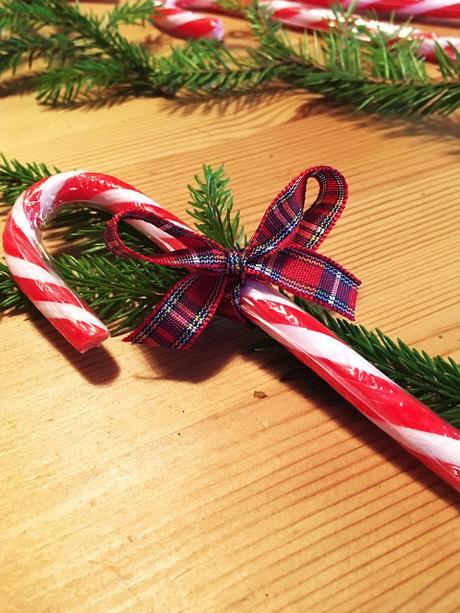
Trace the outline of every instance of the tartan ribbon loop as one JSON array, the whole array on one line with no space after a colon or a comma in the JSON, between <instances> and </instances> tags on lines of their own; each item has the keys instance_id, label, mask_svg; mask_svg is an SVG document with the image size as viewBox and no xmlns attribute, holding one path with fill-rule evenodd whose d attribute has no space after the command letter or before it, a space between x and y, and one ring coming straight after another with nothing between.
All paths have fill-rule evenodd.
<instances>
[{"instance_id":1,"label":"tartan ribbon loop","mask_svg":"<svg viewBox=\"0 0 460 613\"><path fill-rule=\"evenodd\" d=\"M155 307L150 315L124 340L152 345L182 349L189 348L200 335L216 313L246 322L240 311L240 296L242 285L248 277L274 285L295 295L323 305L353 320L359 280L336 262L316 252L317 247L321 244L343 211L348 196L346 180L337 170L327 166L319 166L304 171L279 193L267 209L258 228L247 246L240 249L226 249L211 239L196 232L182 224L162 218L150 204L138 204L115 215L107 224L106 243L109 249L118 255L135 258L164 266L184 268L189 273L176 283ZM118 225L122 219L135 219L150 223L177 239L185 247L168 253L147 255L135 251L124 244L118 233ZM319 183L319 192L313 204L304 212L307 183L311 177Z\"/></svg>"}]
</instances>

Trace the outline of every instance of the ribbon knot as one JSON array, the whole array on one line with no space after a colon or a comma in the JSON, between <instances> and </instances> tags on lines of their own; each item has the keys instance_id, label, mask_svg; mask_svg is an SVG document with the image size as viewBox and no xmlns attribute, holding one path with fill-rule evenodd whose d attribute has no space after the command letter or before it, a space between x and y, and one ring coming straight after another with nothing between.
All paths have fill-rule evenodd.
<instances>
[{"instance_id":1,"label":"ribbon knot","mask_svg":"<svg viewBox=\"0 0 460 613\"><path fill-rule=\"evenodd\" d=\"M233 249L227 251L227 271L229 275L233 275L238 276L243 273L245 266L246 262L243 250L239 249Z\"/></svg>"},{"instance_id":2,"label":"ribbon knot","mask_svg":"<svg viewBox=\"0 0 460 613\"><path fill-rule=\"evenodd\" d=\"M115 215L108 223L106 233L106 245L116 254L140 259L164 266L185 268L189 273L176 283L149 315L125 340L159 346L186 349L198 338L216 312L240 321L245 321L240 312L240 295L242 286L247 278L253 278L276 286L295 295L315 302L353 319L359 280L337 263L316 251L341 214L347 200L347 187L344 177L337 171L325 165L306 170L298 176L273 200L248 245L241 249L226 249L214 241L192 230L181 222L163 218L154 206L140 203ZM118 224L123 219L135 219L150 223L175 238L179 248L167 254L144 255L129 248L122 241L118 232ZM319 193L313 204L304 212L304 206L307 183L313 177L319 184Z\"/></svg>"}]
</instances>

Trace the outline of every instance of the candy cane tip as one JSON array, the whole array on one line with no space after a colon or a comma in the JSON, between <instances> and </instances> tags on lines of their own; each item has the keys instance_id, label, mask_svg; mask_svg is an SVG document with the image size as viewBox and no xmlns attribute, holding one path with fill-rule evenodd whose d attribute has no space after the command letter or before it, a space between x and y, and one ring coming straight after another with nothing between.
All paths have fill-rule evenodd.
<instances>
[{"instance_id":1,"label":"candy cane tip","mask_svg":"<svg viewBox=\"0 0 460 613\"><path fill-rule=\"evenodd\" d=\"M103 331L99 332L99 333L89 339L89 338L84 339L84 341L80 343L72 342L72 346L81 354L84 354L93 349L100 347L105 340L110 337L109 331Z\"/></svg>"},{"instance_id":2,"label":"candy cane tip","mask_svg":"<svg viewBox=\"0 0 460 613\"><path fill-rule=\"evenodd\" d=\"M34 304L41 312L56 328L71 345L80 353L85 353L91 349L97 347L110 336L108 328L88 309L82 305L58 302L51 300L35 300Z\"/></svg>"},{"instance_id":3,"label":"candy cane tip","mask_svg":"<svg viewBox=\"0 0 460 613\"><path fill-rule=\"evenodd\" d=\"M82 334L79 338L67 336L61 329L60 332L73 348L81 354L85 354L91 350L99 348L105 340L106 340L111 336L108 330L105 326L98 329L94 328L86 335Z\"/></svg>"}]
</instances>

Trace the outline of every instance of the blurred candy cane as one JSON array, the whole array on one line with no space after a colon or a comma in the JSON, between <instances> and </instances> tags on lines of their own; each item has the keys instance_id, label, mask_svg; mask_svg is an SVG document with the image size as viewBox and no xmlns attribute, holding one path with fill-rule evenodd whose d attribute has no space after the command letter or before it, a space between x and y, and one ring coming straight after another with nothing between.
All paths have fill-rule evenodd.
<instances>
[{"instance_id":1,"label":"blurred candy cane","mask_svg":"<svg viewBox=\"0 0 460 613\"><path fill-rule=\"evenodd\" d=\"M311 368L375 424L393 438L428 467L460 492L460 432L402 389L338 338L318 321L270 287L254 280L243 284L241 296L241 308L244 315L282 344L300 360ZM113 177L101 174L76 171L56 175L35 184L17 199L7 220L3 236L3 242L6 260L14 279L24 293L67 340L78 350L83 352L100 344L108 335L107 328L63 281L51 266L41 241L41 231L48 218L65 206L86 204L115 214L134 205L149 205L157 215L178 225L185 226L180 220L133 187ZM181 242L153 225L142 221L131 221L132 225L167 252L184 248Z\"/></svg>"},{"instance_id":2,"label":"blurred candy cane","mask_svg":"<svg viewBox=\"0 0 460 613\"><path fill-rule=\"evenodd\" d=\"M175 37L185 39L190 39L201 38L222 40L224 35L223 25L219 18L205 16L186 10L175 0L167 0L160 6L154 8L152 19L153 24L159 29Z\"/></svg>"},{"instance_id":3,"label":"blurred candy cane","mask_svg":"<svg viewBox=\"0 0 460 613\"><path fill-rule=\"evenodd\" d=\"M372 10L378 14L388 15L392 14L402 18L419 17L443 20L460 20L460 2L457 0L357 0L355 3L354 0L305 0L305 4L315 6L328 7L338 3L346 7L353 5L353 10L359 12Z\"/></svg>"},{"instance_id":4,"label":"blurred candy cane","mask_svg":"<svg viewBox=\"0 0 460 613\"><path fill-rule=\"evenodd\" d=\"M194 14L190 10L206 10L224 12L220 4L215 0L168 0L168 4L154 12L152 20L159 29L179 38L203 38L202 31L207 32L204 37L222 39L223 35L223 27L220 20L208 18ZM414 29L414 28L355 16L354 23L356 28L365 28L371 33L380 32L388 38L388 45L399 39L411 39L419 42L418 54L429 61L436 61L436 49L438 45L451 55L455 57L455 49L460 50L460 37L444 37ZM324 31L337 24L337 15L329 9L307 7L303 3L289 0L262 0L262 2L272 10L272 17L290 28ZM361 37L365 38L365 32L360 32Z\"/></svg>"}]
</instances>

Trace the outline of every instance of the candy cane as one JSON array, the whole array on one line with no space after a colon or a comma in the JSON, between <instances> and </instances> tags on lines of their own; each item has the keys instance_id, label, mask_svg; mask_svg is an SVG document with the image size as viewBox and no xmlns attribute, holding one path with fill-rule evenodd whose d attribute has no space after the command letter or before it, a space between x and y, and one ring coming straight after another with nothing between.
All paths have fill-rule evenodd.
<instances>
[{"instance_id":1,"label":"candy cane","mask_svg":"<svg viewBox=\"0 0 460 613\"><path fill-rule=\"evenodd\" d=\"M154 12L153 22L159 29L179 38L223 38L223 27L220 20L208 18L192 13L191 10L208 10L220 12L225 12L216 0L168 0L168 4ZM380 32L388 38L388 43L392 44L397 39L409 39L418 41L420 45L418 50L419 56L431 61L436 61L436 50L438 46L454 57L455 50L460 50L460 37L448 36L439 36L433 33L427 33L408 26L399 26L395 24L358 17L354 17L354 24L356 28L364 28L373 33ZM306 7L303 3L289 0L261 0L264 4L272 10L272 18L291 28L321 31L326 31L337 22L337 15L330 9ZM206 31L204 36L201 31ZM359 33L364 38L365 34Z\"/></svg>"},{"instance_id":2,"label":"candy cane","mask_svg":"<svg viewBox=\"0 0 460 613\"><path fill-rule=\"evenodd\" d=\"M222 40L224 32L222 23L220 19L201 15L185 10L174 0L167 0L160 6L155 8L152 17L152 21L157 28L165 32L178 38L191 39L200 38Z\"/></svg>"},{"instance_id":3,"label":"candy cane","mask_svg":"<svg viewBox=\"0 0 460 613\"><path fill-rule=\"evenodd\" d=\"M324 326L270 287L251 280L242 287L241 308L245 315L288 349L302 362L309 366L367 417L432 470L460 492L460 432L403 390L377 369L335 336ZM40 239L40 232L49 217L64 206L82 202L114 214L134 204L151 205L156 213L176 224L183 225L181 221L130 185L104 174L77 172L59 174L34 185L18 198L7 220L3 239L6 259L13 277L23 291L70 343L81 352L96 346L108 336L107 329L78 297L64 283L52 268ZM149 224L137 221L130 223L165 250L170 251L184 247L179 241Z\"/></svg>"},{"instance_id":4,"label":"candy cane","mask_svg":"<svg viewBox=\"0 0 460 613\"><path fill-rule=\"evenodd\" d=\"M457 0L358 0L353 5L353 10L359 12L372 10L378 14L388 15L393 14L401 18L417 17L430 18L444 20L460 20L460 2ZM337 0L305 0L305 4L315 6L328 7L332 5L337 4ZM353 0L342 0L339 3L347 7L352 5Z\"/></svg>"}]
</instances>

